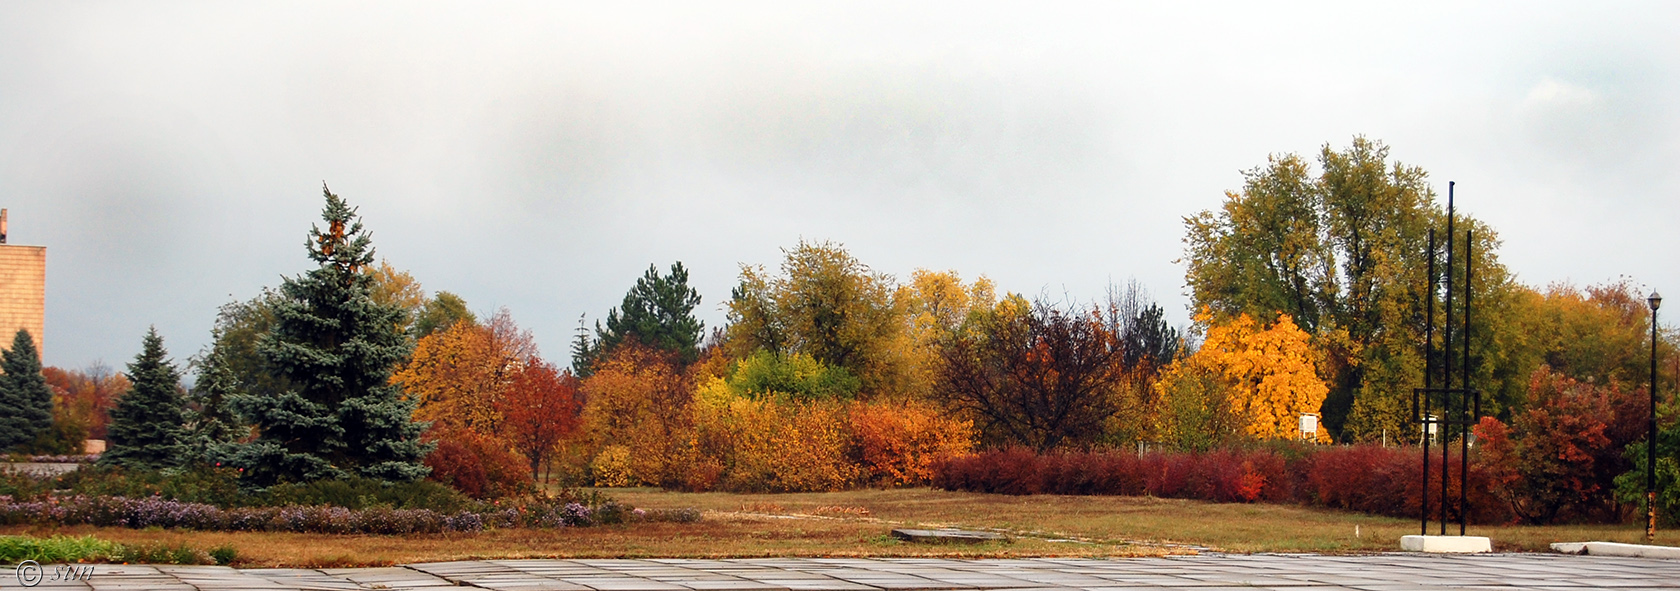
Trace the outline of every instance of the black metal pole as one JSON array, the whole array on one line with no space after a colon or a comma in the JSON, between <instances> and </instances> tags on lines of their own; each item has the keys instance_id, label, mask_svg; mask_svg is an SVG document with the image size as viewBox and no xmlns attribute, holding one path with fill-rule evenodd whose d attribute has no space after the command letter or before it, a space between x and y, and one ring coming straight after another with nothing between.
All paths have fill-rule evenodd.
<instances>
[{"instance_id":1,"label":"black metal pole","mask_svg":"<svg viewBox=\"0 0 1680 591\"><path fill-rule=\"evenodd\" d=\"M1428 531L1430 465L1429 435L1429 399L1431 395L1429 391L1433 384L1433 337L1434 307L1436 292L1436 240L1435 231L1431 227L1429 235L1427 294L1427 305L1425 351L1425 373L1420 418L1423 431L1423 482L1420 495L1421 503L1420 515L1421 525L1421 535L1427 535Z\"/></svg>"},{"instance_id":2,"label":"black metal pole","mask_svg":"<svg viewBox=\"0 0 1680 591\"><path fill-rule=\"evenodd\" d=\"M1468 446L1472 417L1469 412L1471 315L1473 287L1472 279L1473 251L1473 230L1466 230L1464 264L1465 268L1464 289L1464 325L1462 338L1464 351L1463 361L1460 367L1461 375L1461 387L1465 390L1460 394L1462 424L1461 429L1461 457L1459 515L1460 535L1465 535L1467 522Z\"/></svg>"},{"instance_id":3,"label":"black metal pole","mask_svg":"<svg viewBox=\"0 0 1680 591\"><path fill-rule=\"evenodd\" d=\"M1447 227L1445 277L1445 300L1444 305L1446 317L1444 327L1444 373L1443 387L1447 390L1452 389L1453 357L1453 273L1454 249L1454 182L1449 181L1448 223ZM1447 393L1443 392L1442 416L1443 420L1440 430L1443 436L1442 448L1441 487L1441 504L1442 516L1439 534L1446 535L1447 515L1449 467L1448 447L1446 439L1446 424L1450 418L1450 404Z\"/></svg>"},{"instance_id":4,"label":"black metal pole","mask_svg":"<svg viewBox=\"0 0 1680 591\"><path fill-rule=\"evenodd\" d=\"M1655 507L1656 496L1654 467L1657 453L1657 435L1656 412L1657 388L1656 359L1657 335L1657 309L1661 299L1653 292L1650 302L1652 323L1651 334L1650 381L1650 411L1648 421L1647 467L1647 490L1646 494L1647 506L1647 543L1654 541L1656 520Z\"/></svg>"}]
</instances>

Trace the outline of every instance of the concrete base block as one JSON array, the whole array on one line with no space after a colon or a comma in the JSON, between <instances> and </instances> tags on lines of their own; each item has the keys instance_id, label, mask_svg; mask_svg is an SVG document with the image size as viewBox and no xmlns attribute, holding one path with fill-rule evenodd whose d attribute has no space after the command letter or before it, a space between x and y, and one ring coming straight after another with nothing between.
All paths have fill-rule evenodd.
<instances>
[{"instance_id":1,"label":"concrete base block","mask_svg":"<svg viewBox=\"0 0 1680 591\"><path fill-rule=\"evenodd\" d=\"M1680 559L1680 547L1643 545L1607 542L1564 542L1551 544L1551 549L1559 553L1643 558Z\"/></svg>"},{"instance_id":2,"label":"concrete base block","mask_svg":"<svg viewBox=\"0 0 1680 591\"><path fill-rule=\"evenodd\" d=\"M1436 553L1483 553L1492 551L1490 538L1478 536L1443 536L1421 535L1406 535L1401 538L1401 546L1404 551Z\"/></svg>"},{"instance_id":3,"label":"concrete base block","mask_svg":"<svg viewBox=\"0 0 1680 591\"><path fill-rule=\"evenodd\" d=\"M949 529L933 530L909 529L892 529L890 535L901 540L913 542L932 543L956 543L960 544L992 542L998 541L1003 542L1009 541L1007 537L998 533Z\"/></svg>"}]
</instances>

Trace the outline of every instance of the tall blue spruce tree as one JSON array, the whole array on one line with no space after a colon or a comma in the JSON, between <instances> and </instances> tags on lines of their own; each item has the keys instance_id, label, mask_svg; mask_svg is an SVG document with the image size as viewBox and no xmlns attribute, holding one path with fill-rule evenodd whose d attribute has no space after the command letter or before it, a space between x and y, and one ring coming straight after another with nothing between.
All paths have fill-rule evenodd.
<instances>
[{"instance_id":1,"label":"tall blue spruce tree","mask_svg":"<svg viewBox=\"0 0 1680 591\"><path fill-rule=\"evenodd\" d=\"M415 402L400 398L400 389L388 383L393 366L409 353L408 339L397 328L404 312L398 307L377 304L370 295L371 275L362 271L374 261L374 251L354 209L324 187L326 229L312 228L306 247L317 267L299 277L286 279L274 304L275 323L269 333L261 338L256 346L266 365L290 386L281 392L241 396L235 406L259 432L255 442L230 446L227 462L242 468L249 483L257 485L358 476L394 481L412 481L430 473L420 460L432 449L418 439L425 425L411 421Z\"/></svg>"},{"instance_id":2,"label":"tall blue spruce tree","mask_svg":"<svg viewBox=\"0 0 1680 591\"><path fill-rule=\"evenodd\" d=\"M168 360L162 339L153 327L144 338L142 351L127 368L132 387L117 399L115 408L111 411L107 437L109 447L100 457L100 464L142 469L158 469L182 466L188 459L184 425L186 418L185 400L180 389L180 373L173 363Z\"/></svg>"},{"instance_id":3,"label":"tall blue spruce tree","mask_svg":"<svg viewBox=\"0 0 1680 591\"><path fill-rule=\"evenodd\" d=\"M38 434L50 427L52 418L52 394L42 373L41 361L32 336L25 330L18 330L11 348L0 354L0 407L0 453L32 442Z\"/></svg>"}]
</instances>

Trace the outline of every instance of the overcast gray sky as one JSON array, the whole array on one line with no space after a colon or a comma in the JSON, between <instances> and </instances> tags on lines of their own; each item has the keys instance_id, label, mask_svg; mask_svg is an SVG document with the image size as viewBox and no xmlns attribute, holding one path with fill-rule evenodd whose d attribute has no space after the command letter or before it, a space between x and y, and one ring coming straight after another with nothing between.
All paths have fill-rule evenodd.
<instances>
[{"instance_id":1,"label":"overcast gray sky","mask_svg":"<svg viewBox=\"0 0 1680 591\"><path fill-rule=\"evenodd\" d=\"M46 364L73 367L131 361L147 325L156 325L180 360L205 345L217 306L306 270L304 235L321 210L321 182L359 207L380 254L433 290L455 291L481 312L505 306L560 360L579 314L602 317L650 263L685 262L705 300L703 320L715 327L740 263L774 264L799 239L839 241L865 263L903 278L918 267L990 276L1005 290L1092 300L1110 283L1137 277L1184 323L1181 217L1212 207L1270 154L1346 146L1357 133L1387 142L1398 160L1427 169L1440 192L1457 180L1461 207L1501 232L1503 261L1527 284L1601 282L1623 276L1679 295L1680 118L1680 2L1112 3L681 3L625 6L455 3L90 3L0 2L0 205L11 210L11 243L48 246Z\"/></svg>"}]
</instances>

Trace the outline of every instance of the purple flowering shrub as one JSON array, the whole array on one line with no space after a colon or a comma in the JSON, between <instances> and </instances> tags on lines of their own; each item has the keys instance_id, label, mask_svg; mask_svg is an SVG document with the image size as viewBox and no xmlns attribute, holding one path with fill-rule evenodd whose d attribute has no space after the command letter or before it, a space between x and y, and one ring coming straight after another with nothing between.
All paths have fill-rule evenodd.
<instances>
[{"instance_id":1,"label":"purple flowering shrub","mask_svg":"<svg viewBox=\"0 0 1680 591\"><path fill-rule=\"evenodd\" d=\"M482 511L464 510L449 514L427 509L396 509L380 506L356 509L325 505L291 505L283 507L244 507L223 509L213 505L169 500L160 497L132 498L117 496L58 496L37 500L17 500L0 494L0 524L89 525L108 527L184 529L215 531L266 531L312 533L399 535L448 532L473 532L491 528L545 528L578 527L642 520L697 522L699 513L692 510L639 510L610 500L594 508L568 498L537 498L503 507L492 506Z\"/></svg>"}]
</instances>

